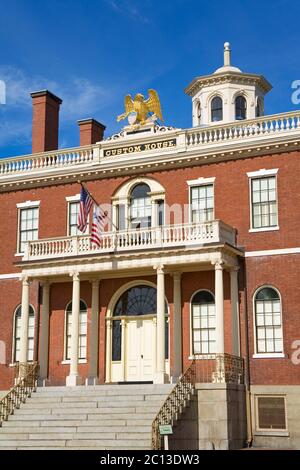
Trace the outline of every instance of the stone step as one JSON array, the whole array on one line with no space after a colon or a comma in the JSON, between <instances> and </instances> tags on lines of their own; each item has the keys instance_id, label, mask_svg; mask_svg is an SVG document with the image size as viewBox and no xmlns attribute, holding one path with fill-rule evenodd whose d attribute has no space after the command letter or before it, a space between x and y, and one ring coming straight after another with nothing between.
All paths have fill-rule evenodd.
<instances>
[{"instance_id":1,"label":"stone step","mask_svg":"<svg viewBox=\"0 0 300 470\"><path fill-rule=\"evenodd\" d=\"M130 394L135 390L140 390L151 393L154 391L160 390L163 393L168 393L168 390L170 390L175 386L172 384L128 384L120 385L116 384L112 385L104 384L104 385L67 387L65 386L60 386L38 387L36 393L74 393L72 392L85 394L87 393L104 391L109 392L113 391L117 394L122 393L125 391L130 392Z\"/></svg>"},{"instance_id":2,"label":"stone step","mask_svg":"<svg viewBox=\"0 0 300 470\"><path fill-rule=\"evenodd\" d=\"M44 435L48 433L49 434L56 433L60 434L69 433L112 433L116 434L131 433L149 433L150 425L138 426L125 426L113 425L107 424L107 426L98 424L98 426L93 425L87 426L82 426L81 424L77 426L58 426L56 422L56 426L20 426L8 427L0 429L0 439L4 438L8 434L35 434L39 433Z\"/></svg>"},{"instance_id":3,"label":"stone step","mask_svg":"<svg viewBox=\"0 0 300 470\"><path fill-rule=\"evenodd\" d=\"M126 396L130 397L140 395L149 395L147 396L163 395L164 396L168 394L170 390L160 389L152 389L154 390L142 389L130 390L126 389L122 390L108 390L104 389L98 390L91 390L91 391L86 388L85 390L77 391L76 389L71 391L67 390L64 392L55 391L53 392L47 390L42 392L38 391L32 394L32 397L47 398L52 398L71 397L90 397L97 396L95 397L110 396L115 397L122 396Z\"/></svg>"},{"instance_id":4,"label":"stone step","mask_svg":"<svg viewBox=\"0 0 300 470\"><path fill-rule=\"evenodd\" d=\"M125 408L134 406L143 407L143 406L152 407L152 406L159 407L163 400L154 400L140 401L138 400L126 401L111 400L107 402L97 401L89 401L87 405L89 409L94 408L116 407L120 408L123 407ZM43 409L45 412L49 410L58 409L56 410L63 409L83 408L85 404L81 401L70 402L48 403L38 403L34 400L29 400L20 408L25 410L32 409Z\"/></svg>"},{"instance_id":5,"label":"stone step","mask_svg":"<svg viewBox=\"0 0 300 470\"><path fill-rule=\"evenodd\" d=\"M109 446L115 449L119 449L119 446L123 447L127 447L134 446L134 447L144 449L150 448L150 439L132 440L128 439L120 439L115 441L115 445L116 446L112 445L112 441L108 442L104 440L91 439L89 440L85 439L83 440L77 439L65 442L67 447L75 448L79 448L82 446L88 447Z\"/></svg>"}]
</instances>

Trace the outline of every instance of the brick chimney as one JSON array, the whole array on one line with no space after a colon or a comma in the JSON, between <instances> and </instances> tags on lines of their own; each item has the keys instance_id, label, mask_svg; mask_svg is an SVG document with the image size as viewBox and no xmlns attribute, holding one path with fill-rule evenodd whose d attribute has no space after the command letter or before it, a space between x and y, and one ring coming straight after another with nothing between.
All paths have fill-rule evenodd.
<instances>
[{"instance_id":1,"label":"brick chimney","mask_svg":"<svg viewBox=\"0 0 300 470\"><path fill-rule=\"evenodd\" d=\"M32 153L36 153L58 149L58 140L59 118L59 110L62 100L47 90L43 90L31 93L33 108L32 135Z\"/></svg>"},{"instance_id":2,"label":"brick chimney","mask_svg":"<svg viewBox=\"0 0 300 470\"><path fill-rule=\"evenodd\" d=\"M90 145L103 140L103 137L106 126L105 126L96 120L91 118L80 120L78 122L80 134L80 146Z\"/></svg>"}]
</instances>

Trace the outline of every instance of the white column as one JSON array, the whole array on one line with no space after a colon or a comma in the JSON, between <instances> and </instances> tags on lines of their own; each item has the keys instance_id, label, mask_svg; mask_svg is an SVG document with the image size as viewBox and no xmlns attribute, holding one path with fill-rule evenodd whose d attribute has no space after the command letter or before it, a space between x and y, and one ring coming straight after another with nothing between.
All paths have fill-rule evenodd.
<instances>
[{"instance_id":1,"label":"white column","mask_svg":"<svg viewBox=\"0 0 300 470\"><path fill-rule=\"evenodd\" d=\"M70 368L70 372L66 379L66 385L70 386L81 385L81 379L78 372L78 363L79 341L79 324L80 302L80 284L79 273L77 272L73 274L73 281L72 304L71 327L71 351Z\"/></svg>"},{"instance_id":2,"label":"white column","mask_svg":"<svg viewBox=\"0 0 300 470\"><path fill-rule=\"evenodd\" d=\"M89 331L89 374L88 378L86 382L87 385L96 385L98 382L98 355L99 333L99 287L100 281L98 280L91 281L92 287L91 317L91 321Z\"/></svg>"},{"instance_id":3,"label":"white column","mask_svg":"<svg viewBox=\"0 0 300 470\"><path fill-rule=\"evenodd\" d=\"M50 285L48 281L44 281L46 282L41 283L42 289L42 295L41 316L40 325L39 348L39 355L40 375L40 379L45 386L45 382L48 376L49 344L49 315Z\"/></svg>"},{"instance_id":4,"label":"white column","mask_svg":"<svg viewBox=\"0 0 300 470\"><path fill-rule=\"evenodd\" d=\"M106 324L106 382L109 383L111 382L111 373L112 353L112 321L107 319Z\"/></svg>"},{"instance_id":5,"label":"white column","mask_svg":"<svg viewBox=\"0 0 300 470\"><path fill-rule=\"evenodd\" d=\"M165 364L165 289L164 268L162 265L155 267L157 274L157 350L156 373L154 377L154 383L166 383Z\"/></svg>"},{"instance_id":6,"label":"white column","mask_svg":"<svg viewBox=\"0 0 300 470\"><path fill-rule=\"evenodd\" d=\"M182 325L181 314L182 316L181 307L181 273L174 273L173 280L173 303L174 307L173 324L173 341L174 359L172 375L172 382L177 383L178 379L182 373Z\"/></svg>"},{"instance_id":7,"label":"white column","mask_svg":"<svg viewBox=\"0 0 300 470\"><path fill-rule=\"evenodd\" d=\"M240 356L240 337L239 306L239 302L238 279L238 275L239 267L235 266L231 268L230 273L231 300L231 313L232 335L232 351L235 356Z\"/></svg>"},{"instance_id":8,"label":"white column","mask_svg":"<svg viewBox=\"0 0 300 470\"><path fill-rule=\"evenodd\" d=\"M21 320L20 343L20 363L27 363L28 353L28 336L29 314L29 282L28 277L22 277L22 293ZM20 367L20 372L22 369Z\"/></svg>"},{"instance_id":9,"label":"white column","mask_svg":"<svg viewBox=\"0 0 300 470\"><path fill-rule=\"evenodd\" d=\"M219 262L215 262L215 300L216 322L216 353L224 354L224 300L223 277L223 263Z\"/></svg>"}]
</instances>

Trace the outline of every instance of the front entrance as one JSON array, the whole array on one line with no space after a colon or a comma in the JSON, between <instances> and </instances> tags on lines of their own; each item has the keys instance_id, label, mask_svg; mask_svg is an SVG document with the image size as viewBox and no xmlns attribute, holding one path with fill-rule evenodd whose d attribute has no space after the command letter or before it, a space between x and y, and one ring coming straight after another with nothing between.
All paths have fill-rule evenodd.
<instances>
[{"instance_id":1,"label":"front entrance","mask_svg":"<svg viewBox=\"0 0 300 470\"><path fill-rule=\"evenodd\" d=\"M140 285L135 285L124 292L117 299L112 310L112 315L107 317L107 346L106 369L106 382L152 382L156 371L156 340L157 336L156 331L156 299L157 295L156 288L149 283ZM166 302L166 371L169 372L168 306Z\"/></svg>"},{"instance_id":2,"label":"front entrance","mask_svg":"<svg viewBox=\"0 0 300 470\"><path fill-rule=\"evenodd\" d=\"M154 330L155 326L152 318L148 318L144 319L137 319L129 320L126 325L126 344L125 349L127 353L125 373L125 381L152 381L154 372L154 363L155 351L153 339L154 339Z\"/></svg>"}]
</instances>

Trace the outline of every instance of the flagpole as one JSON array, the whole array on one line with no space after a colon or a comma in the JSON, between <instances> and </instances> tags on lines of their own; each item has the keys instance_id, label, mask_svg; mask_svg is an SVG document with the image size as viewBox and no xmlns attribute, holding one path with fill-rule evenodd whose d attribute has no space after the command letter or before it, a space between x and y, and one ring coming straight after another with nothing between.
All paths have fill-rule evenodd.
<instances>
[{"instance_id":1,"label":"flagpole","mask_svg":"<svg viewBox=\"0 0 300 470\"><path fill-rule=\"evenodd\" d=\"M78 181L78 182L89 194L91 198L97 206L101 208L101 206L96 199L95 199L86 186L86 185L79 180ZM112 220L108 215L108 212L106 211L103 212L107 214L106 215L107 219L111 222L112 226L117 230L119 229L117 227Z\"/></svg>"}]
</instances>

